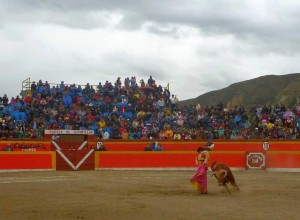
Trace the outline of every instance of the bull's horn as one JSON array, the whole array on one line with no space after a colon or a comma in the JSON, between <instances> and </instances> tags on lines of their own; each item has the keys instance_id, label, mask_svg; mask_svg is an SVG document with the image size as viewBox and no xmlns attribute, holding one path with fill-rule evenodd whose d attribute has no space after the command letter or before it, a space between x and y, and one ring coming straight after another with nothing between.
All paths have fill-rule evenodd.
<instances>
[{"instance_id":1,"label":"bull's horn","mask_svg":"<svg viewBox=\"0 0 300 220\"><path fill-rule=\"evenodd\" d=\"M227 175L227 171L225 170L220 171L223 172L224 172L224 179Z\"/></svg>"}]
</instances>

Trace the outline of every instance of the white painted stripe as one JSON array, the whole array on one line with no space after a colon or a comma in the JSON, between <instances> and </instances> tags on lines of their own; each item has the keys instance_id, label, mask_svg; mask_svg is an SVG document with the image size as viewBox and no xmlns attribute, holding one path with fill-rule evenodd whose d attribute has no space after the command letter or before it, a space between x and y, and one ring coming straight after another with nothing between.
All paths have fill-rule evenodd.
<instances>
[{"instance_id":1,"label":"white painted stripe","mask_svg":"<svg viewBox=\"0 0 300 220\"><path fill-rule=\"evenodd\" d=\"M167 168L95 168L95 170L161 170L165 171L172 170L194 170L197 168L195 167L187 167L171 168L165 167ZM266 171L275 172L300 172L300 168L267 168ZM244 168L231 168L232 171L248 171ZM260 169L253 169L255 170L260 170ZM265 171L263 170L261 168L261 172L262 171ZM210 171L211 171L210 167L209 170ZM253 170L252 169L248 169L251 170Z\"/></svg>"},{"instance_id":2,"label":"white painted stripe","mask_svg":"<svg viewBox=\"0 0 300 220\"><path fill-rule=\"evenodd\" d=\"M15 180L29 180L27 179L31 180L37 177L33 176L30 176L32 177L4 177L0 178L0 181L4 179ZM47 179L48 177L48 179L59 178L68 178L68 176L43 176L43 178Z\"/></svg>"},{"instance_id":3,"label":"white painted stripe","mask_svg":"<svg viewBox=\"0 0 300 220\"><path fill-rule=\"evenodd\" d=\"M75 165L59 150L55 151L61 155L61 156L73 169L74 171L76 169Z\"/></svg>"},{"instance_id":4,"label":"white painted stripe","mask_svg":"<svg viewBox=\"0 0 300 220\"><path fill-rule=\"evenodd\" d=\"M89 156L91 154L94 152L94 149L92 149L84 156L86 157L83 157L81 161L76 165L75 169L77 170L82 164Z\"/></svg>"},{"instance_id":5,"label":"white painted stripe","mask_svg":"<svg viewBox=\"0 0 300 220\"><path fill-rule=\"evenodd\" d=\"M55 169L12 169L8 170L0 170L0 173L9 173L22 172L26 172L37 171L41 171L39 172L44 171L55 171Z\"/></svg>"},{"instance_id":6,"label":"white painted stripe","mask_svg":"<svg viewBox=\"0 0 300 220\"><path fill-rule=\"evenodd\" d=\"M190 170L194 170L197 168L192 167L194 168L97 168L94 170L134 170L132 171L137 170L152 170L161 171L176 170L174 171L179 170L183 170L181 171Z\"/></svg>"},{"instance_id":7,"label":"white painted stripe","mask_svg":"<svg viewBox=\"0 0 300 220\"><path fill-rule=\"evenodd\" d=\"M300 168L267 168L266 170L268 171L281 172L300 172Z\"/></svg>"},{"instance_id":8,"label":"white painted stripe","mask_svg":"<svg viewBox=\"0 0 300 220\"><path fill-rule=\"evenodd\" d=\"M87 141L84 141L78 149L78 150L82 150L83 148L87 143Z\"/></svg>"},{"instance_id":9,"label":"white painted stripe","mask_svg":"<svg viewBox=\"0 0 300 220\"><path fill-rule=\"evenodd\" d=\"M51 143L57 148L55 149L61 150L61 149L58 144L54 141L51 141Z\"/></svg>"},{"instance_id":10,"label":"white painted stripe","mask_svg":"<svg viewBox=\"0 0 300 220\"><path fill-rule=\"evenodd\" d=\"M287 188L281 189L273 189L273 188L269 191L283 191L281 192L286 191L300 191L300 189L291 189ZM268 190L268 189L267 188L267 190Z\"/></svg>"},{"instance_id":11,"label":"white painted stripe","mask_svg":"<svg viewBox=\"0 0 300 220\"><path fill-rule=\"evenodd\" d=\"M173 178L184 177L189 177L192 175L180 175L174 176L170 175L154 176L150 176L152 175L145 176L141 175L142 176L120 176L117 178L133 179L138 179L142 178L149 179L155 179L166 178L170 178L175 177Z\"/></svg>"},{"instance_id":12,"label":"white painted stripe","mask_svg":"<svg viewBox=\"0 0 300 220\"><path fill-rule=\"evenodd\" d=\"M39 179L25 180L21 180L9 181L5 181L1 182L0 180L0 184L16 183L25 183L40 182L49 182L58 181L62 181L77 180L75 179L63 178L65 179Z\"/></svg>"},{"instance_id":13,"label":"white painted stripe","mask_svg":"<svg viewBox=\"0 0 300 220\"><path fill-rule=\"evenodd\" d=\"M94 170L160 170L165 171L172 170L176 170L180 171L180 170L184 171L189 170L196 170L196 167L181 167L175 168L177 167L173 168L174 167L170 168L166 167L167 168L97 168ZM232 171L245 171L245 168L231 168ZM210 167L209 170L210 171L211 171Z\"/></svg>"}]
</instances>

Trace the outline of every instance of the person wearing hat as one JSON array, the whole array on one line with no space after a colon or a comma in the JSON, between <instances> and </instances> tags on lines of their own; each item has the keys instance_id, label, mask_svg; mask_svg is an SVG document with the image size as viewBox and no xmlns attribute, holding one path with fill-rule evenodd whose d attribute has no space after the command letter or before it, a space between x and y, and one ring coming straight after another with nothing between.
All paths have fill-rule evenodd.
<instances>
[{"instance_id":1,"label":"person wearing hat","mask_svg":"<svg viewBox=\"0 0 300 220\"><path fill-rule=\"evenodd\" d=\"M199 147L197 150L197 151L199 154L196 158L196 163L198 166L198 162L200 158L204 159L204 164L207 168L207 163L209 162L210 158L207 148Z\"/></svg>"},{"instance_id":2,"label":"person wearing hat","mask_svg":"<svg viewBox=\"0 0 300 220\"><path fill-rule=\"evenodd\" d=\"M199 153L195 160L197 166L197 170L193 177L190 180L192 184L195 189L201 192L201 194L207 194L207 173L208 167L207 165L209 161L210 157L209 158L208 148L206 147L198 147L197 152Z\"/></svg>"},{"instance_id":3,"label":"person wearing hat","mask_svg":"<svg viewBox=\"0 0 300 220\"><path fill-rule=\"evenodd\" d=\"M214 148L214 143L213 142L209 140L209 141L206 142L205 146L208 151L212 151Z\"/></svg>"},{"instance_id":4,"label":"person wearing hat","mask_svg":"<svg viewBox=\"0 0 300 220\"><path fill-rule=\"evenodd\" d=\"M194 189L195 189L201 193L202 194L207 194L207 168L205 164L205 158L200 156L200 158L198 155L197 160L197 169L195 174L191 177L190 181Z\"/></svg>"}]
</instances>

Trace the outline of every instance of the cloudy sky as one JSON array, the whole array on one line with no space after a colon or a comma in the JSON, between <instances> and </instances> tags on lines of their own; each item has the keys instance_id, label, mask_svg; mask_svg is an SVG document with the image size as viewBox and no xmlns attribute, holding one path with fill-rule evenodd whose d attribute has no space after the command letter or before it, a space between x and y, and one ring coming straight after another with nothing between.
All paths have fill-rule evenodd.
<instances>
[{"instance_id":1,"label":"cloudy sky","mask_svg":"<svg viewBox=\"0 0 300 220\"><path fill-rule=\"evenodd\" d=\"M0 0L0 69L1 73L0 88L0 96L6 94L10 97L19 95L24 80L38 81L39 79L53 83L84 84L89 83L93 85L109 80L114 83L119 76L123 82L126 77L136 76L138 80L142 79L147 80L150 75L163 87L169 83L171 93L177 95L180 100L194 98L207 92L224 88L234 83L266 75L281 75L300 72L300 2L292 0L277 1L273 0L234 0L230 1L216 0L199 1L195 0L153 0L149 1L111 0Z\"/></svg>"}]
</instances>

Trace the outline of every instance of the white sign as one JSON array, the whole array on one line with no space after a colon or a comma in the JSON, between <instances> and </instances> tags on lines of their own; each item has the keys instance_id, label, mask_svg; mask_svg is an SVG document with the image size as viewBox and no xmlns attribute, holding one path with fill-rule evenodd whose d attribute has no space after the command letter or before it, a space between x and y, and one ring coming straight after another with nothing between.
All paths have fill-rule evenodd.
<instances>
[{"instance_id":1,"label":"white sign","mask_svg":"<svg viewBox=\"0 0 300 220\"><path fill-rule=\"evenodd\" d=\"M269 143L268 142L264 142L263 145L263 149L265 150L269 150Z\"/></svg>"},{"instance_id":2,"label":"white sign","mask_svg":"<svg viewBox=\"0 0 300 220\"><path fill-rule=\"evenodd\" d=\"M247 156L246 164L247 168L257 168L264 169L266 164L265 163L265 155L263 153L259 152L250 152L252 153L248 153Z\"/></svg>"},{"instance_id":3,"label":"white sign","mask_svg":"<svg viewBox=\"0 0 300 220\"><path fill-rule=\"evenodd\" d=\"M94 135L94 130L45 130L45 134L51 134L49 135L60 134L76 135Z\"/></svg>"}]
</instances>

